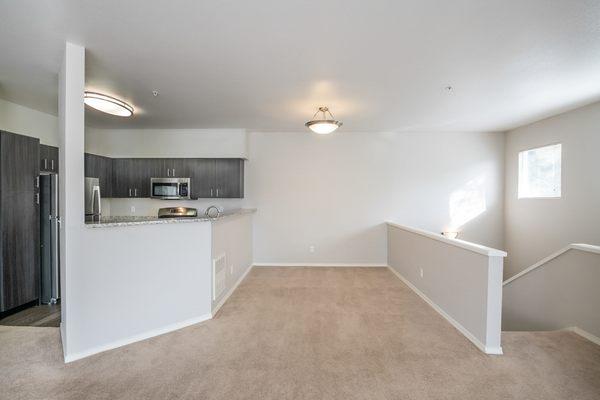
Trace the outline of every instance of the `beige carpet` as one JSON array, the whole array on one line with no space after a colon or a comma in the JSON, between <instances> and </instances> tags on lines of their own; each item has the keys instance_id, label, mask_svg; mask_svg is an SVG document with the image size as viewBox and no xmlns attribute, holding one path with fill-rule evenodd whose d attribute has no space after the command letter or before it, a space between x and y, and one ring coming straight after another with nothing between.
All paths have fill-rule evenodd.
<instances>
[{"instance_id":1,"label":"beige carpet","mask_svg":"<svg viewBox=\"0 0 600 400\"><path fill-rule=\"evenodd\" d=\"M385 268L254 268L214 320L65 365L61 361L60 339L57 328L0 327L0 399L349 399L600 399L600 347L568 332L524 333L507 333L503 335L504 356L485 356Z\"/></svg>"}]
</instances>

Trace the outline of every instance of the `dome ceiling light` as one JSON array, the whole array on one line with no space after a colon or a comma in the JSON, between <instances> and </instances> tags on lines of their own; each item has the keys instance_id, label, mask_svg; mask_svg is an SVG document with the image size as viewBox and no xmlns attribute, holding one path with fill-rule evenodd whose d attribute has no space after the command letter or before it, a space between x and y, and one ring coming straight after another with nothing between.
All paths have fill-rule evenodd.
<instances>
[{"instance_id":1,"label":"dome ceiling light","mask_svg":"<svg viewBox=\"0 0 600 400\"><path fill-rule=\"evenodd\" d=\"M97 110L113 115L124 117L129 117L133 115L134 110L132 106L123 101L113 97L96 92L84 91L84 103L89 106Z\"/></svg>"},{"instance_id":2,"label":"dome ceiling light","mask_svg":"<svg viewBox=\"0 0 600 400\"><path fill-rule=\"evenodd\" d=\"M305 126L315 133L320 134L329 134L333 132L342 126L342 122L336 120L332 114L327 107L319 107L318 111L316 112L311 120L305 123ZM316 119L318 113L322 113L322 119ZM328 113L330 118L326 117Z\"/></svg>"}]
</instances>

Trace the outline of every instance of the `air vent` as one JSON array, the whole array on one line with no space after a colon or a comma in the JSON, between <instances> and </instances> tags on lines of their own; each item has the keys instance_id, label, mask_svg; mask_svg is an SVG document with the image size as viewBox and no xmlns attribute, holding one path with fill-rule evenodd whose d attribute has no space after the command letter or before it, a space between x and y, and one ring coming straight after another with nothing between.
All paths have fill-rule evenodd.
<instances>
[{"instance_id":1,"label":"air vent","mask_svg":"<svg viewBox=\"0 0 600 400\"><path fill-rule=\"evenodd\" d=\"M218 300L224 292L226 288L227 269L226 254L222 254L217 258L213 259L213 301Z\"/></svg>"}]
</instances>

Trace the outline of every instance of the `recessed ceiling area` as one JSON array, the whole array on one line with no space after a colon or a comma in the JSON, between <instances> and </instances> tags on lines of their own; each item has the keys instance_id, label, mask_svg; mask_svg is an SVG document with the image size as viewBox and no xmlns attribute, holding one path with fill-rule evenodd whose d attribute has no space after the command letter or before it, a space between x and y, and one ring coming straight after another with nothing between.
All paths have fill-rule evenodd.
<instances>
[{"instance_id":1,"label":"recessed ceiling area","mask_svg":"<svg viewBox=\"0 0 600 400\"><path fill-rule=\"evenodd\" d=\"M118 97L135 107L135 116L126 119L91 111L87 112L87 125L102 128L240 128L269 131L299 131L319 106L329 106L348 131L410 131L505 130L600 99L600 1L548 0L510 1L501 0L423 1L300 0L212 1L181 0L165 2L136 0L120 1L40 1L0 2L0 98L56 115L58 74L65 40L86 46L86 89Z\"/></svg>"}]
</instances>

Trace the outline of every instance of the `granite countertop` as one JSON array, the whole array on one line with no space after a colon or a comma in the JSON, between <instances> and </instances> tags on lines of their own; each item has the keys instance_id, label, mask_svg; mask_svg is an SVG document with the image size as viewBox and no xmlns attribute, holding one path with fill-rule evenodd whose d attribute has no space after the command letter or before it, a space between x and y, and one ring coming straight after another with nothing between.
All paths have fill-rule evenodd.
<instances>
[{"instance_id":1,"label":"granite countertop","mask_svg":"<svg viewBox=\"0 0 600 400\"><path fill-rule=\"evenodd\" d=\"M198 217L164 218L159 218L155 216L110 216L102 217L98 220L85 222L86 227L94 228L115 227L155 224L169 224L180 223L203 222L212 222L240 215L248 214L256 212L256 209L237 209L223 212L218 218L210 218L203 215L198 215Z\"/></svg>"}]
</instances>

